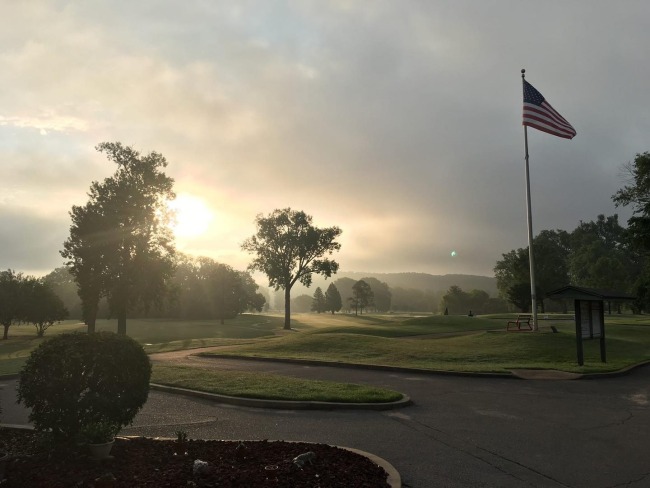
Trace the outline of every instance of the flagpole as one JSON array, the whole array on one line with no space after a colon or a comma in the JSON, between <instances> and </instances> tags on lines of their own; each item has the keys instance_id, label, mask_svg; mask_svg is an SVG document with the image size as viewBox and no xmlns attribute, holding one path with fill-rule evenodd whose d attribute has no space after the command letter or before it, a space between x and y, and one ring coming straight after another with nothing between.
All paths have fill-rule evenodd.
<instances>
[{"instance_id":1,"label":"flagpole","mask_svg":"<svg viewBox=\"0 0 650 488\"><path fill-rule=\"evenodd\" d=\"M525 148L525 165L526 187L527 213L528 240L529 256L530 280L533 321L533 330L538 331L537 309L537 305L535 281L533 248L533 232L532 223L531 200L530 181L529 160L527 126L524 124ZM522 85L525 79L525 69L521 69Z\"/></svg>"}]
</instances>

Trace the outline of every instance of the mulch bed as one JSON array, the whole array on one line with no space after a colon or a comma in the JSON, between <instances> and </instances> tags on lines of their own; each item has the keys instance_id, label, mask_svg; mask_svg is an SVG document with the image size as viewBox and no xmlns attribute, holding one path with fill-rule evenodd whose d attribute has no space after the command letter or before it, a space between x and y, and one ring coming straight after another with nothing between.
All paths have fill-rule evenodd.
<instances>
[{"instance_id":1,"label":"mulch bed","mask_svg":"<svg viewBox=\"0 0 650 488\"><path fill-rule=\"evenodd\" d=\"M4 482L0 483L0 488L19 487L131 488L142 487L242 487L331 488L335 487L376 488L388 488L387 473L364 456L343 449L321 444L297 443L278 441L247 441L242 444L233 441L189 440L185 445L184 452L176 454L177 441L145 438L117 438L111 452L112 459L97 461L90 459L84 448L64 450L45 449L41 437L32 431L1 428L0 433L0 446L5 445L13 457L7 463ZM300 468L293 463L294 457L310 451L314 453L313 461ZM209 463L198 473L194 473L195 459Z\"/></svg>"}]
</instances>

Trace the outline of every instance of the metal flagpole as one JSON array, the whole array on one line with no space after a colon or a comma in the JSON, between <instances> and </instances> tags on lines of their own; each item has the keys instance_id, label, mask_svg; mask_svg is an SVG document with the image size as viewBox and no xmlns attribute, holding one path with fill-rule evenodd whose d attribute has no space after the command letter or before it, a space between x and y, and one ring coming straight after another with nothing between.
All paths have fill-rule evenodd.
<instances>
[{"instance_id":1,"label":"metal flagpole","mask_svg":"<svg viewBox=\"0 0 650 488\"><path fill-rule=\"evenodd\" d=\"M527 130L527 126L524 125L525 145L525 163L526 185L527 213L529 260L530 276L531 294L533 321L533 330L538 331L537 310L537 305L535 281L533 246L533 234L532 223L531 200L530 183L529 160ZM525 69L521 69L522 85L525 78Z\"/></svg>"}]
</instances>

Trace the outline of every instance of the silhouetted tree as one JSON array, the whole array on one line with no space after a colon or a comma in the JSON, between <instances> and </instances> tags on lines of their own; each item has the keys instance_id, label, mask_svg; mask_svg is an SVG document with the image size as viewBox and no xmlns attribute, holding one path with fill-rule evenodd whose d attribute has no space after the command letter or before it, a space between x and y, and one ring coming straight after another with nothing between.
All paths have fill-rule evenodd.
<instances>
[{"instance_id":1,"label":"silhouetted tree","mask_svg":"<svg viewBox=\"0 0 650 488\"><path fill-rule=\"evenodd\" d=\"M175 198L173 190L173 180L161 170L167 166L165 158L159 153L152 152L144 156L130 147L117 143L102 143L97 146L97 150L106 154L109 160L117 164L118 168L112 177L91 184L88 203L83 207L74 206L71 212L72 224L62 255L66 257L80 289L80 296L84 305L84 317L91 321L95 298L106 293L112 313L118 317L117 333L126 334L126 321L128 311L138 304L143 305L146 312L153 303L160 301L173 270L175 250L169 225L171 214L166 202Z\"/></svg>"},{"instance_id":2,"label":"silhouetted tree","mask_svg":"<svg viewBox=\"0 0 650 488\"><path fill-rule=\"evenodd\" d=\"M325 294L326 309L325 309L333 314L341 310L342 306L342 299L340 294L335 284L331 282Z\"/></svg>"},{"instance_id":3,"label":"silhouetted tree","mask_svg":"<svg viewBox=\"0 0 650 488\"><path fill-rule=\"evenodd\" d=\"M530 311L531 303L531 292L530 283L516 283L509 288L507 292L507 300L511 303L523 313L527 313ZM539 290L537 290L538 296L539 294Z\"/></svg>"},{"instance_id":4,"label":"silhouetted tree","mask_svg":"<svg viewBox=\"0 0 650 488\"><path fill-rule=\"evenodd\" d=\"M645 152L636 155L634 161L625 165L625 169L630 178L630 183L621 189L612 197L616 206L631 206L633 214L628 220L628 231L632 241L636 247L642 250L647 254L650 250L650 152Z\"/></svg>"},{"instance_id":5,"label":"silhouetted tree","mask_svg":"<svg viewBox=\"0 0 650 488\"><path fill-rule=\"evenodd\" d=\"M25 322L32 323L36 328L38 337L42 337L47 329L56 322L64 319L68 316L68 312L62 301L49 286L43 280L34 278L28 278L22 282L22 299L27 305L24 309L21 320Z\"/></svg>"},{"instance_id":6,"label":"silhouetted tree","mask_svg":"<svg viewBox=\"0 0 650 488\"><path fill-rule=\"evenodd\" d=\"M321 288L317 287L313 296L312 300L311 311L314 311L320 314L326 310L326 300Z\"/></svg>"},{"instance_id":7,"label":"silhouetted tree","mask_svg":"<svg viewBox=\"0 0 650 488\"><path fill-rule=\"evenodd\" d=\"M242 245L243 249L256 255L249 267L251 271L258 270L266 274L269 280L269 285L277 289L283 289L285 293L285 318L284 329L290 329L291 289L295 283L299 282L308 287L312 284L312 274L320 274L329 277L338 271L338 262L322 257L340 249L340 244L335 240L341 233L339 227L319 228L312 225L312 217L301 211L294 211L289 208L275 210L268 216L258 215L256 219L257 231L255 235L247 239Z\"/></svg>"},{"instance_id":8,"label":"silhouetted tree","mask_svg":"<svg viewBox=\"0 0 650 488\"><path fill-rule=\"evenodd\" d=\"M10 269L4 271L0 271L0 324L4 327L3 340L7 340L8 336L8 331L11 325L20 320L23 312L23 306L21 298L21 287L24 280L22 273L17 273Z\"/></svg>"},{"instance_id":9,"label":"silhouetted tree","mask_svg":"<svg viewBox=\"0 0 650 488\"><path fill-rule=\"evenodd\" d=\"M371 287L373 294L373 305L378 312L385 312L390 311L392 295L388 284L372 277L361 278Z\"/></svg>"},{"instance_id":10,"label":"silhouetted tree","mask_svg":"<svg viewBox=\"0 0 650 488\"><path fill-rule=\"evenodd\" d=\"M355 283L352 290L353 294L350 300L351 304L355 310L355 315L363 313L363 309L372 304L374 296L373 292L370 286L363 280L360 280Z\"/></svg>"}]
</instances>

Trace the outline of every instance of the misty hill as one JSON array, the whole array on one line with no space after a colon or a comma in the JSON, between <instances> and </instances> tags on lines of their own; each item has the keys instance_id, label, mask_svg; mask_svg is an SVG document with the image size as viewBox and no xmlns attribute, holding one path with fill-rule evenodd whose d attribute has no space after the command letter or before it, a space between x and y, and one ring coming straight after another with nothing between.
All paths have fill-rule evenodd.
<instances>
[{"instance_id":1,"label":"misty hill","mask_svg":"<svg viewBox=\"0 0 650 488\"><path fill-rule=\"evenodd\" d=\"M330 283L342 278L348 278L358 280L367 277L375 278L388 284L391 289L396 287L417 289L425 291L444 292L454 285L458 286L464 291L468 292L474 289L484 290L492 297L498 297L496 278L484 276L456 274L438 275L411 272L395 273L346 272L345 272L340 272L326 280L321 276L313 275L313 283L309 289L297 284L293 287L292 292L293 297L303 294L313 295L315 289L320 286L324 292Z\"/></svg>"}]
</instances>

